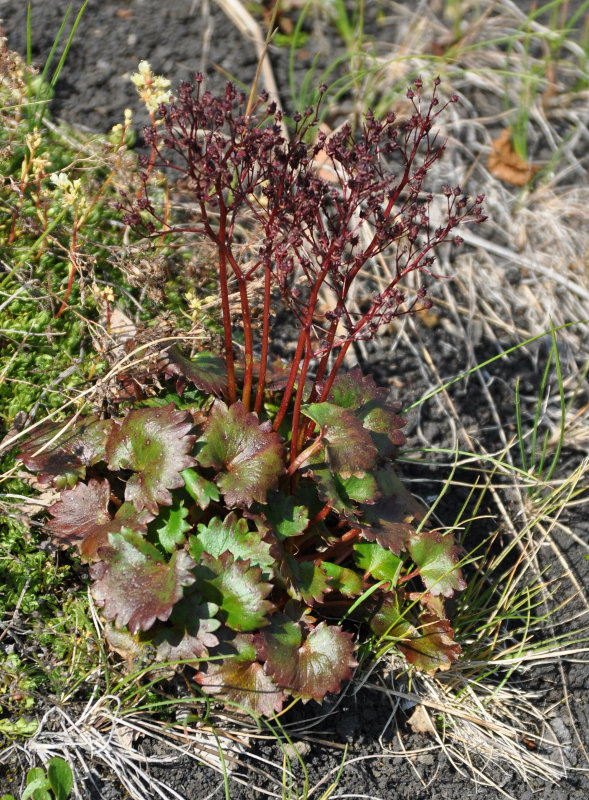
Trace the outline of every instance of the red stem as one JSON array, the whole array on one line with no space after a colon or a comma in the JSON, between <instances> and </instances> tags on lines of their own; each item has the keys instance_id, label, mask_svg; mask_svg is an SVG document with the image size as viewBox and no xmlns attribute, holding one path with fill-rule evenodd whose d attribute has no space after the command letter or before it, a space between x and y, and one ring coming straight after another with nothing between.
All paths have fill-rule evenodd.
<instances>
[{"instance_id":1,"label":"red stem","mask_svg":"<svg viewBox=\"0 0 589 800\"><path fill-rule=\"evenodd\" d=\"M219 258L219 278L223 321L225 353L227 368L228 390L228 399L231 404L236 402L237 396L233 350L233 342L231 326L231 316L229 304L228 287L228 280L226 260L227 250L225 243L226 213L220 213L219 226L219 233L217 242Z\"/></svg>"},{"instance_id":2,"label":"red stem","mask_svg":"<svg viewBox=\"0 0 589 800\"><path fill-rule=\"evenodd\" d=\"M271 268L270 263L266 259L265 268L264 302L263 315L262 346L259 371L257 392L255 402L254 411L259 415L262 405L264 393L269 344L270 305L271 295Z\"/></svg>"},{"instance_id":3,"label":"red stem","mask_svg":"<svg viewBox=\"0 0 589 800\"><path fill-rule=\"evenodd\" d=\"M77 267L76 255L77 245L77 215L75 215L74 219L72 235L72 245L70 253L70 259L71 265L68 282L65 295L63 297L61 306L56 315L56 318L59 318L67 308L67 301L72 291L74 278Z\"/></svg>"},{"instance_id":4,"label":"red stem","mask_svg":"<svg viewBox=\"0 0 589 800\"><path fill-rule=\"evenodd\" d=\"M244 335L245 369L242 396L242 401L247 411L249 411L253 379L253 340L250 309L247 288L247 281L229 246L223 241L222 246L224 246L226 251L226 258L230 265L237 280L240 297L242 323Z\"/></svg>"},{"instance_id":5,"label":"red stem","mask_svg":"<svg viewBox=\"0 0 589 800\"><path fill-rule=\"evenodd\" d=\"M309 447L300 453L291 463L287 472L287 477L291 477L299 468L303 464L316 452L324 445L320 435ZM325 512L324 517L329 512L330 506L326 506L323 510ZM319 515L312 521L319 521L321 517Z\"/></svg>"},{"instance_id":6,"label":"red stem","mask_svg":"<svg viewBox=\"0 0 589 800\"><path fill-rule=\"evenodd\" d=\"M286 386L283 395L282 401L273 426L274 431L278 430L285 416L295 383L299 365L306 339L310 332L320 289L328 274L330 269L332 252L335 242L334 242L325 257L324 265L316 280L309 297L306 314L299 337L296 350Z\"/></svg>"},{"instance_id":7,"label":"red stem","mask_svg":"<svg viewBox=\"0 0 589 800\"><path fill-rule=\"evenodd\" d=\"M298 440L299 430L300 411L307 373L312 354L309 331L307 331L305 339L305 353L299 377L299 381L295 397L291 433L291 464L295 461L299 444Z\"/></svg>"}]
</instances>

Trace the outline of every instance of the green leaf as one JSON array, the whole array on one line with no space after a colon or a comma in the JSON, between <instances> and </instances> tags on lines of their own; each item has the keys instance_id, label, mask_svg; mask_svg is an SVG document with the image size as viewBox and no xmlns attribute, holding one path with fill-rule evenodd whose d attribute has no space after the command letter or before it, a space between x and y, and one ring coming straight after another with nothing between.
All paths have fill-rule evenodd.
<instances>
[{"instance_id":1,"label":"green leaf","mask_svg":"<svg viewBox=\"0 0 589 800\"><path fill-rule=\"evenodd\" d=\"M452 596L455 590L459 591L466 588L466 583L463 578L458 564L461 551L455 544L452 533L444 534L439 531L427 531L423 530L411 536L408 547L409 552L420 572L421 577L427 589L434 595Z\"/></svg>"},{"instance_id":2,"label":"green leaf","mask_svg":"<svg viewBox=\"0 0 589 800\"><path fill-rule=\"evenodd\" d=\"M168 358L164 370L166 376L177 376L177 390L180 395L186 383L184 379L191 381L198 389L208 394L223 395L227 389L227 368L224 360L206 351L196 353L191 360L183 355L178 346L174 345L168 352Z\"/></svg>"},{"instance_id":3,"label":"green leaf","mask_svg":"<svg viewBox=\"0 0 589 800\"><path fill-rule=\"evenodd\" d=\"M26 442L17 456L31 472L38 472L38 481L44 484L52 481L58 488L72 486L85 477L87 467L105 459L105 443L113 425L113 420L101 420L95 415L79 418L60 436L41 453L35 455L37 450L53 439L67 424L67 420L56 423L49 423L40 427Z\"/></svg>"},{"instance_id":4,"label":"green leaf","mask_svg":"<svg viewBox=\"0 0 589 800\"><path fill-rule=\"evenodd\" d=\"M262 510L264 517L281 540L287 538L300 535L306 529L309 519L309 512L306 506L297 504L298 497L285 495L280 491L271 493L268 497L268 503Z\"/></svg>"},{"instance_id":5,"label":"green leaf","mask_svg":"<svg viewBox=\"0 0 589 800\"><path fill-rule=\"evenodd\" d=\"M357 573L352 570L330 562L322 561L321 566L330 579L330 587L332 591L336 591L347 597L352 597L360 595L364 590L364 583L361 577Z\"/></svg>"},{"instance_id":6,"label":"green leaf","mask_svg":"<svg viewBox=\"0 0 589 800\"><path fill-rule=\"evenodd\" d=\"M100 550L104 560L92 565L90 573L94 582L92 590L97 603L102 609L107 620L115 620L118 626L127 625L132 634L149 629L157 619L164 621L168 619L175 604L183 595L183 587L191 585L195 579L191 571L195 561L184 551L175 551L167 564L157 549L136 532L125 529L119 534L109 534L109 547Z\"/></svg>"},{"instance_id":7,"label":"green leaf","mask_svg":"<svg viewBox=\"0 0 589 800\"><path fill-rule=\"evenodd\" d=\"M166 551L171 553L178 547L183 545L186 539L185 534L192 526L185 520L188 515L188 510L184 505L184 501L177 497L175 497L171 506L162 509L156 521L163 523L156 530L161 545Z\"/></svg>"},{"instance_id":8,"label":"green leaf","mask_svg":"<svg viewBox=\"0 0 589 800\"><path fill-rule=\"evenodd\" d=\"M113 519L108 511L111 489L107 478L102 481L92 479L86 484L80 483L72 489L63 492L59 501L47 509L52 516L48 526L60 544L68 546L76 545L85 560L96 558L99 548L108 545L108 534L120 532L123 527L129 527L139 532L144 532L147 528L147 523L154 517L145 508L138 513L131 503L123 503Z\"/></svg>"},{"instance_id":9,"label":"green leaf","mask_svg":"<svg viewBox=\"0 0 589 800\"><path fill-rule=\"evenodd\" d=\"M328 503L333 509L341 514L351 511L355 511L355 503L373 502L379 495L379 489L376 479L373 474L368 472L361 476L352 475L346 478L333 472L329 464L323 461L311 459L306 465L310 471L314 480L318 481L319 493L324 502Z\"/></svg>"},{"instance_id":10,"label":"green leaf","mask_svg":"<svg viewBox=\"0 0 589 800\"><path fill-rule=\"evenodd\" d=\"M14 720L10 719L0 719L0 734L10 738L15 737L27 737L32 735L38 730L39 724L37 720L32 721L28 721L21 717Z\"/></svg>"},{"instance_id":11,"label":"green leaf","mask_svg":"<svg viewBox=\"0 0 589 800\"><path fill-rule=\"evenodd\" d=\"M225 552L218 559L203 553L201 562L194 570L199 592L205 599L219 606L221 615L228 627L237 631L247 631L254 630L268 624L267 616L274 609L274 605L265 598L272 592L273 584L262 582L262 570L256 566L250 566L249 561L235 561L231 553Z\"/></svg>"},{"instance_id":12,"label":"green leaf","mask_svg":"<svg viewBox=\"0 0 589 800\"><path fill-rule=\"evenodd\" d=\"M189 434L193 424L184 411L179 411L171 404L161 408L144 408L131 410L122 423L116 427L109 438L106 448L109 470L131 469L136 473L128 480L125 491L125 499L133 503L137 511L146 508L155 516L158 512L158 504L171 505L173 500L169 490L185 485L180 472L194 465L196 460L188 454L195 440L194 436Z\"/></svg>"},{"instance_id":13,"label":"green leaf","mask_svg":"<svg viewBox=\"0 0 589 800\"><path fill-rule=\"evenodd\" d=\"M272 619L271 626L256 636L259 657L266 662L265 669L274 679L279 686L290 691L304 699L322 699L327 692L339 692L342 681L352 678L352 670L357 664L353 657L352 634L346 633L338 626L328 626L325 622L321 622L309 632L304 641L301 625L290 620L282 614L275 614Z\"/></svg>"},{"instance_id":14,"label":"green leaf","mask_svg":"<svg viewBox=\"0 0 589 800\"><path fill-rule=\"evenodd\" d=\"M407 618L407 610L402 610L398 592L387 592L375 612L370 621L370 626L373 632L378 636L392 639L396 638L400 639L409 638L415 633L415 628Z\"/></svg>"},{"instance_id":15,"label":"green leaf","mask_svg":"<svg viewBox=\"0 0 589 800\"><path fill-rule=\"evenodd\" d=\"M175 605L169 620L172 626L164 628L156 633L153 642L157 649L157 661L170 661L208 658L208 649L218 646L219 640L213 633L220 628L221 622L215 618L219 609L214 603L201 603L198 594L192 593L182 599Z\"/></svg>"},{"instance_id":16,"label":"green leaf","mask_svg":"<svg viewBox=\"0 0 589 800\"><path fill-rule=\"evenodd\" d=\"M383 405L387 402L388 390L382 387L378 387L371 375L364 376L359 367L355 367L346 373L339 372L333 383L328 396L328 401L343 408L355 411L376 399Z\"/></svg>"},{"instance_id":17,"label":"green leaf","mask_svg":"<svg viewBox=\"0 0 589 800\"><path fill-rule=\"evenodd\" d=\"M198 524L198 535L190 538L190 552L197 562L204 551L215 559L228 550L236 560L248 560L250 564L259 566L263 568L273 565L274 559L270 554L270 544L264 541L261 532L249 530L247 521L232 512L224 520L214 517L206 524Z\"/></svg>"},{"instance_id":18,"label":"green leaf","mask_svg":"<svg viewBox=\"0 0 589 800\"><path fill-rule=\"evenodd\" d=\"M58 757L54 757L49 760L47 770L47 775L56 800L66 800L70 794L73 787L73 778L71 769L68 763L62 758Z\"/></svg>"},{"instance_id":19,"label":"green leaf","mask_svg":"<svg viewBox=\"0 0 589 800\"><path fill-rule=\"evenodd\" d=\"M398 555L405 549L410 538L415 531L414 522L423 520L426 512L421 505L405 487L396 475L391 467L378 470L375 475L382 497L373 504L365 504L360 507L359 512L362 516L357 523L361 530L363 537L370 541L377 541L382 547L387 548Z\"/></svg>"},{"instance_id":20,"label":"green leaf","mask_svg":"<svg viewBox=\"0 0 589 800\"><path fill-rule=\"evenodd\" d=\"M212 482L197 473L192 467L181 472L184 482L186 490L202 510L206 509L211 501L218 501L220 496L217 486Z\"/></svg>"},{"instance_id":21,"label":"green leaf","mask_svg":"<svg viewBox=\"0 0 589 800\"><path fill-rule=\"evenodd\" d=\"M346 477L371 470L375 465L377 452L369 433L363 426L361 421L351 412L331 403L322 402L306 405L301 408L301 412L319 425L323 439L326 443L326 455L332 471Z\"/></svg>"},{"instance_id":22,"label":"green leaf","mask_svg":"<svg viewBox=\"0 0 589 800\"><path fill-rule=\"evenodd\" d=\"M266 674L262 665L256 658L256 649L253 643L255 638L251 635L239 634L231 643L237 651L237 655L228 657L223 660L209 663L206 672L198 672L195 679L206 693L218 695L225 700L236 704L240 707L255 714L270 716L281 710L285 694L276 685L270 676Z\"/></svg>"},{"instance_id":23,"label":"green leaf","mask_svg":"<svg viewBox=\"0 0 589 800\"><path fill-rule=\"evenodd\" d=\"M265 504L268 491L275 488L284 470L283 448L278 434L272 431L269 423L260 424L256 415L248 412L240 401L228 408L222 401L216 400L212 408L202 436L203 445L198 455L198 461L202 466L211 467L217 471L216 483L223 494L227 505L251 505L255 500Z\"/></svg>"},{"instance_id":24,"label":"green leaf","mask_svg":"<svg viewBox=\"0 0 589 800\"><path fill-rule=\"evenodd\" d=\"M287 583L287 590L291 597L297 600L301 600L309 605L322 602L325 594L331 590L329 578L321 566L315 564L311 561L298 562L292 555L286 555L281 568L282 573Z\"/></svg>"},{"instance_id":25,"label":"green leaf","mask_svg":"<svg viewBox=\"0 0 589 800\"><path fill-rule=\"evenodd\" d=\"M404 655L409 663L428 673L447 670L460 657L461 647L453 641L454 633L449 620L440 618L430 613L423 613L419 619L419 626L415 626L402 615L398 597L390 592L386 596L377 612L371 620L371 628L377 635L389 639L398 639L396 646Z\"/></svg>"},{"instance_id":26,"label":"green leaf","mask_svg":"<svg viewBox=\"0 0 589 800\"><path fill-rule=\"evenodd\" d=\"M403 563L401 558L390 551L384 548L376 542L362 542L354 545L355 561L361 569L378 580L385 580L390 581L393 588L396 585Z\"/></svg>"},{"instance_id":27,"label":"green leaf","mask_svg":"<svg viewBox=\"0 0 589 800\"><path fill-rule=\"evenodd\" d=\"M34 767L29 770L27 774L26 781L26 785L29 786L40 779L46 779L46 774L42 767ZM49 784L47 788L50 788Z\"/></svg>"},{"instance_id":28,"label":"green leaf","mask_svg":"<svg viewBox=\"0 0 589 800\"><path fill-rule=\"evenodd\" d=\"M27 785L21 796L21 800L25 800L33 795L34 800L51 800L51 796L47 790L52 788L42 768L32 768L27 775Z\"/></svg>"}]
</instances>

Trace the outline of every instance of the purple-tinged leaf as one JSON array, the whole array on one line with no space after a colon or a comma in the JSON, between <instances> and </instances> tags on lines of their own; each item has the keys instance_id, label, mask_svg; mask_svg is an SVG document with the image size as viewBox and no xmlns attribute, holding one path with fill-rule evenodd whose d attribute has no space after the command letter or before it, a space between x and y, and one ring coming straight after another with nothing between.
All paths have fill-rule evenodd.
<instances>
[{"instance_id":1,"label":"purple-tinged leaf","mask_svg":"<svg viewBox=\"0 0 589 800\"><path fill-rule=\"evenodd\" d=\"M187 380L191 381L198 389L209 394L220 396L226 393L227 387L227 368L225 362L219 357L205 351L195 354L191 360L183 355L179 347L175 345L169 350L164 372L166 376L177 376L177 388L178 394L182 393Z\"/></svg>"},{"instance_id":2,"label":"purple-tinged leaf","mask_svg":"<svg viewBox=\"0 0 589 800\"><path fill-rule=\"evenodd\" d=\"M405 420L398 415L399 406L388 401L388 391L382 387L378 387L371 376L363 376L358 366L349 372L337 376L327 398L329 402L352 411L362 422L364 427L372 432L372 440L381 456L391 456L395 451L395 447L405 443L405 438L400 429L405 425Z\"/></svg>"},{"instance_id":3,"label":"purple-tinged leaf","mask_svg":"<svg viewBox=\"0 0 589 800\"><path fill-rule=\"evenodd\" d=\"M324 595L331 591L330 580L321 565L317 565L311 561L298 562L292 555L286 555L281 568L281 572L287 583L287 590L290 596L297 600L301 600L308 605L312 605L323 602Z\"/></svg>"},{"instance_id":4,"label":"purple-tinged leaf","mask_svg":"<svg viewBox=\"0 0 589 800\"><path fill-rule=\"evenodd\" d=\"M321 564L322 569L326 574L330 580L329 585L332 591L336 591L347 597L352 597L359 596L363 592L365 588L363 580L357 573L352 570L330 562L322 561Z\"/></svg>"},{"instance_id":5,"label":"purple-tinged leaf","mask_svg":"<svg viewBox=\"0 0 589 800\"><path fill-rule=\"evenodd\" d=\"M383 406L387 403L388 390L377 385L371 375L363 375L359 366L356 366L346 373L339 373L333 383L327 398L329 402L347 409L356 411L366 404L376 400Z\"/></svg>"},{"instance_id":6,"label":"purple-tinged leaf","mask_svg":"<svg viewBox=\"0 0 589 800\"><path fill-rule=\"evenodd\" d=\"M447 597L452 597L455 591L460 591L466 588L466 583L463 578L458 564L460 560L461 550L455 543L452 533L444 534L437 530L427 531L423 530L418 533L412 535L409 541L408 548L410 554L419 569L420 575L426 587L432 595L443 595Z\"/></svg>"},{"instance_id":7,"label":"purple-tinged leaf","mask_svg":"<svg viewBox=\"0 0 589 800\"><path fill-rule=\"evenodd\" d=\"M257 659L253 635L239 634L231 643L237 651L236 656L229 656L223 660L208 663L207 672L198 672L194 678L207 694L215 695L252 713L267 716L271 716L281 710L285 695L276 685L270 676L266 674L262 665Z\"/></svg>"},{"instance_id":8,"label":"purple-tinged leaf","mask_svg":"<svg viewBox=\"0 0 589 800\"><path fill-rule=\"evenodd\" d=\"M79 483L73 489L65 490L58 502L49 507L48 511L53 516L48 525L54 536L63 544L68 546L79 545L88 539L88 548L85 555L94 554L99 546L106 544L108 540L108 532L112 519L108 509L110 498L110 484L106 478L101 482L92 478L88 484Z\"/></svg>"},{"instance_id":9,"label":"purple-tinged leaf","mask_svg":"<svg viewBox=\"0 0 589 800\"><path fill-rule=\"evenodd\" d=\"M357 565L367 574L372 576L378 580L385 580L390 581L392 588L396 585L403 563L401 558L389 550L384 548L376 542L361 542L354 545L354 555Z\"/></svg>"},{"instance_id":10,"label":"purple-tinged leaf","mask_svg":"<svg viewBox=\"0 0 589 800\"><path fill-rule=\"evenodd\" d=\"M366 504L361 506L359 512L363 516L357 521L363 537L370 541L377 541L382 547L387 548L397 555L407 548L408 541L415 531L415 523L424 519L425 511L422 506L404 486L391 467L376 471L375 474L382 497L372 505Z\"/></svg>"},{"instance_id":11,"label":"purple-tinged leaf","mask_svg":"<svg viewBox=\"0 0 589 800\"><path fill-rule=\"evenodd\" d=\"M67 425L67 420L56 423L49 423L40 427L26 442L17 456L31 472L38 472L38 481L43 484L51 482L59 488L74 485L86 476L86 468L104 459L105 453L105 443L113 425L113 420L101 420L96 416L79 417L65 432L40 453L36 456L36 451L55 437Z\"/></svg>"},{"instance_id":12,"label":"purple-tinged leaf","mask_svg":"<svg viewBox=\"0 0 589 800\"><path fill-rule=\"evenodd\" d=\"M220 615L228 627L237 631L251 631L269 624L267 617L274 609L274 605L265 598L272 592L273 585L262 581L262 571L260 567L250 565L248 561L235 561L230 552L225 552L218 558L214 558L205 553L201 557L201 561L194 570L199 592L205 599L216 604L220 609Z\"/></svg>"},{"instance_id":13,"label":"purple-tinged leaf","mask_svg":"<svg viewBox=\"0 0 589 800\"><path fill-rule=\"evenodd\" d=\"M297 504L297 498L293 496L285 496L282 492L278 491L269 494L267 505L263 507L262 512L267 522L280 539L284 539L302 534L309 522L309 514L307 506Z\"/></svg>"},{"instance_id":14,"label":"purple-tinged leaf","mask_svg":"<svg viewBox=\"0 0 589 800\"><path fill-rule=\"evenodd\" d=\"M310 631L304 641L301 626L278 613L272 619L271 626L256 636L259 657L265 661L265 669L273 678L279 686L306 700L311 698L320 700L329 692L339 692L342 681L351 679L353 668L358 665L353 656L352 634L346 633L338 626L329 626L323 621Z\"/></svg>"},{"instance_id":15,"label":"purple-tinged leaf","mask_svg":"<svg viewBox=\"0 0 589 800\"><path fill-rule=\"evenodd\" d=\"M326 444L325 451L332 471L340 474L345 477L371 470L375 466L377 450L373 443L369 432L363 426L361 420L357 419L354 413L331 403L323 402L310 404L302 407L301 412L318 424L321 430L322 437Z\"/></svg>"},{"instance_id":16,"label":"purple-tinged leaf","mask_svg":"<svg viewBox=\"0 0 589 800\"><path fill-rule=\"evenodd\" d=\"M109 546L101 548L100 554L103 560L91 566L91 576L94 582L92 589L96 602L102 609L107 620L114 620L118 626L127 625L131 633L149 629L157 619L164 621L168 619L174 606L183 595L183 587L191 585L195 579L191 571L195 561L184 551L176 551L167 564L157 549L136 532L125 529L119 534L109 534Z\"/></svg>"},{"instance_id":17,"label":"purple-tinged leaf","mask_svg":"<svg viewBox=\"0 0 589 800\"><path fill-rule=\"evenodd\" d=\"M196 460L188 455L196 438L189 434L193 422L187 418L186 412L177 410L171 402L166 407L134 409L110 435L106 448L109 470L129 469L137 473L129 478L125 491L125 499L133 503L137 511L146 508L156 516L159 505L172 505L172 497L169 490L185 485L180 472L194 465Z\"/></svg>"},{"instance_id":18,"label":"purple-tinged leaf","mask_svg":"<svg viewBox=\"0 0 589 800\"><path fill-rule=\"evenodd\" d=\"M88 559L96 558L98 549L108 544L108 534L120 532L124 526L139 532L146 532L147 524L154 517L146 509L138 513L131 503L123 503L113 519L108 510L110 495L110 486L107 478L102 481L91 479L88 484L80 483L73 488L63 492L60 500L48 509L53 518L48 525L53 535L62 545L69 546L77 545L83 558Z\"/></svg>"},{"instance_id":19,"label":"purple-tinged leaf","mask_svg":"<svg viewBox=\"0 0 589 800\"><path fill-rule=\"evenodd\" d=\"M250 531L246 520L238 517L233 511L224 520L214 517L206 524L198 524L198 536L191 536L189 548L191 554L198 562L203 552L217 559L223 552L230 552L236 561L248 561L251 565L265 568L270 566L274 563L274 559L270 554L270 544L263 540L263 534L259 531Z\"/></svg>"},{"instance_id":20,"label":"purple-tinged leaf","mask_svg":"<svg viewBox=\"0 0 589 800\"><path fill-rule=\"evenodd\" d=\"M414 664L424 671L431 673L439 670L444 671L450 668L451 664L459 659L462 651L460 645L454 641L454 633L449 619L441 619L434 615L425 613L420 616L416 635L399 647L409 662Z\"/></svg>"},{"instance_id":21,"label":"purple-tinged leaf","mask_svg":"<svg viewBox=\"0 0 589 800\"><path fill-rule=\"evenodd\" d=\"M255 501L265 504L268 491L276 488L279 478L284 471L283 448L278 435L266 424L261 425L256 415L247 411L240 401L228 408L222 401L216 400L212 408L202 436L203 445L198 455L200 465L217 470L216 482L228 506L239 505L249 506Z\"/></svg>"},{"instance_id":22,"label":"purple-tinged leaf","mask_svg":"<svg viewBox=\"0 0 589 800\"><path fill-rule=\"evenodd\" d=\"M188 509L184 507L184 502L180 498L175 497L171 506L165 507L160 510L157 520L160 524L156 529L159 541L164 550L170 553L174 551L177 547L184 545L186 538L185 533L193 527L186 520L188 513Z\"/></svg>"},{"instance_id":23,"label":"purple-tinged leaf","mask_svg":"<svg viewBox=\"0 0 589 800\"><path fill-rule=\"evenodd\" d=\"M211 501L218 501L220 497L218 489L216 485L199 474L192 467L181 472L184 482L186 490L202 510L206 510Z\"/></svg>"},{"instance_id":24,"label":"purple-tinged leaf","mask_svg":"<svg viewBox=\"0 0 589 800\"><path fill-rule=\"evenodd\" d=\"M386 639L398 640L395 645L406 657L407 661L425 672L432 673L438 670L447 670L460 656L462 648L453 640L454 632L449 621L430 613L424 613L420 616L418 627L414 626L402 613L397 595L389 593L385 597L380 607L370 622L372 630L378 635Z\"/></svg>"},{"instance_id":25,"label":"purple-tinged leaf","mask_svg":"<svg viewBox=\"0 0 589 800\"><path fill-rule=\"evenodd\" d=\"M157 648L157 661L171 661L195 659L203 659L208 657L208 649L216 647L220 642L214 633L221 626L221 622L215 618L219 608L213 603L201 603L197 594L192 593L182 599L175 605L169 620L173 627L164 627L154 635L153 643Z\"/></svg>"}]
</instances>

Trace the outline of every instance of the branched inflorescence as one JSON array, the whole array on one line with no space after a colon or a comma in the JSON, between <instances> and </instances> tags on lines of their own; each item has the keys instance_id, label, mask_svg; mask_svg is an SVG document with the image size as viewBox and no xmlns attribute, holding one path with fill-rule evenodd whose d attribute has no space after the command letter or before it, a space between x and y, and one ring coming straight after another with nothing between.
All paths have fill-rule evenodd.
<instances>
[{"instance_id":1,"label":"branched inflorescence","mask_svg":"<svg viewBox=\"0 0 589 800\"><path fill-rule=\"evenodd\" d=\"M451 234L463 222L483 222L482 194L471 202L458 187L444 186L445 219L434 228L429 215L434 196L427 186L428 172L446 149L432 125L448 103L439 104L436 78L430 102L423 101L421 79L407 93L411 114L400 122L392 111L381 121L369 112L357 136L347 124L330 136L318 129L319 104L294 117L294 128L288 142L283 134L281 111L263 95L250 108L230 83L220 98L202 89L202 76L197 74L194 85L182 83L177 98L157 108L158 123L144 132L153 154L143 162L172 170L186 179L201 216L189 229L211 240L217 249L229 401L237 400L232 318L228 289L229 276L236 280L241 304L240 319L244 335L244 376L241 399L246 408L261 411L268 364L272 289L277 288L297 323L298 341L273 429L279 430L298 384L293 413L292 459L303 442L298 414L311 361L316 364L310 399L325 400L351 343L358 339L369 338L395 317L431 305L423 285L409 302L399 284L410 272L419 271L430 276L436 249L443 241L462 242ZM380 254L387 259L391 275L388 285L370 297L363 313L353 313L350 301L353 283ZM143 195L124 217L127 223L152 235L182 230L168 227L151 205L146 175ZM254 397L254 337L249 286L264 276L264 310L256 393ZM260 242L254 259L242 264L238 255L237 225L245 217L255 220ZM320 291L331 289L332 307L320 310ZM319 159L330 167L328 176L318 168Z\"/></svg>"}]
</instances>

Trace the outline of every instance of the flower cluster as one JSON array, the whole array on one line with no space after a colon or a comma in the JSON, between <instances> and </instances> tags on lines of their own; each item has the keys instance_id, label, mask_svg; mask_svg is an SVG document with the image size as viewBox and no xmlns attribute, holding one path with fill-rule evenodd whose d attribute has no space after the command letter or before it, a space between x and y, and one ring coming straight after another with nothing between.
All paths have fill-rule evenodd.
<instances>
[{"instance_id":1,"label":"flower cluster","mask_svg":"<svg viewBox=\"0 0 589 800\"><path fill-rule=\"evenodd\" d=\"M170 95L169 91L170 83L169 79L153 74L149 62L144 60L139 63L138 68L138 72L131 75L131 81L135 85L140 96L147 108L151 113L155 112L159 105L169 99Z\"/></svg>"},{"instance_id":2,"label":"flower cluster","mask_svg":"<svg viewBox=\"0 0 589 800\"><path fill-rule=\"evenodd\" d=\"M296 116L289 140L284 136L282 114L263 94L252 104L229 83L220 97L203 90L201 74L196 76L193 84L181 83L176 100L158 107L154 125L145 131L145 140L152 149L151 157L144 157L143 165L164 167L185 178L200 215L190 229L211 241L217 250L230 402L237 400L232 329L234 321L228 298L228 279L236 280L240 298L240 320L244 334L244 379L241 398L246 408L259 412L264 394L269 347L271 294L276 287L298 323L298 341L274 428L278 431L297 386L292 440L302 443L296 407L300 406L302 388L313 362L315 369L310 399L325 399L351 343L371 336L396 317L431 305L424 286L409 300L398 284L412 271L431 276L436 250L443 242L461 243L452 233L460 224L483 221L482 194L472 202L459 186L431 189L427 184L431 168L442 156L445 146L432 127L445 106L437 97L438 78L429 101L423 101L420 79L406 94L412 111L404 121L389 113L382 121L369 112L359 133L346 124L330 137L318 129L320 103ZM390 282L370 296L361 313L351 300L354 281L370 268L377 256L386 259ZM136 203L126 205L125 223L155 236L168 222L158 217L150 201L147 173L143 193ZM250 287L255 280L264 280L264 308L260 363L254 371L255 333L252 323ZM253 222L259 243L253 257L250 246L246 262L241 260L242 243L237 232ZM430 212L432 202L442 206L443 223L433 226ZM334 302L326 309L319 298L326 289ZM318 166L319 160L330 167L328 177ZM258 382L254 400L254 373Z\"/></svg>"}]
</instances>

